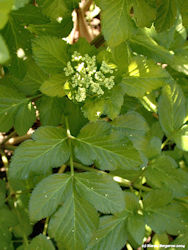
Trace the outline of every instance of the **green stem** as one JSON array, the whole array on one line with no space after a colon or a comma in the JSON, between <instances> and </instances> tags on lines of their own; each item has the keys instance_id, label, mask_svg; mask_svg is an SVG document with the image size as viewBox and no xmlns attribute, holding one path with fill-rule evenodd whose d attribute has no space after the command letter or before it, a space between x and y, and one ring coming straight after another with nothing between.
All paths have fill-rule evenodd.
<instances>
[{"instance_id":1,"label":"green stem","mask_svg":"<svg viewBox=\"0 0 188 250\"><path fill-rule=\"evenodd\" d=\"M47 231L49 222L49 217L47 217L44 225L43 234L44 235L46 236L47 235Z\"/></svg>"},{"instance_id":2,"label":"green stem","mask_svg":"<svg viewBox=\"0 0 188 250\"><path fill-rule=\"evenodd\" d=\"M164 148L168 143L170 139L168 138L162 143L161 148L162 151Z\"/></svg>"},{"instance_id":3,"label":"green stem","mask_svg":"<svg viewBox=\"0 0 188 250\"><path fill-rule=\"evenodd\" d=\"M74 166L79 169L81 169L87 171L98 173L104 174L112 176L113 179L122 186L127 187L131 187L142 190L147 192L152 190L151 189L151 188L138 184L133 184L131 181L118 176L113 175L97 169L85 166L79 163L75 162L74 161Z\"/></svg>"},{"instance_id":4,"label":"green stem","mask_svg":"<svg viewBox=\"0 0 188 250\"><path fill-rule=\"evenodd\" d=\"M68 143L70 152L70 164L71 174L73 177L74 173L74 168L73 159L72 144L72 139L74 139L74 138L71 134L69 126L68 117L65 117L66 127L67 135L68 139Z\"/></svg>"},{"instance_id":5,"label":"green stem","mask_svg":"<svg viewBox=\"0 0 188 250\"><path fill-rule=\"evenodd\" d=\"M42 95L43 94L39 94L34 96L28 97L29 100L33 100L41 97Z\"/></svg>"}]
</instances>

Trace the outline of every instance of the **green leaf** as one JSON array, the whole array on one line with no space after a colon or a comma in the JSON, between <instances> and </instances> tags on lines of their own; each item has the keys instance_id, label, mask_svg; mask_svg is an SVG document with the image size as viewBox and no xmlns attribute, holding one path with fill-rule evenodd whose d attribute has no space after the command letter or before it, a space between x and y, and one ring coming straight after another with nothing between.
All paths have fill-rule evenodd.
<instances>
[{"instance_id":1,"label":"green leaf","mask_svg":"<svg viewBox=\"0 0 188 250\"><path fill-rule=\"evenodd\" d=\"M32 46L33 50L33 54L36 61L38 65L42 68L48 73L58 73L63 72L64 68L69 60L67 53L67 47L66 42L59 38L47 36L43 36L36 38L33 42Z\"/></svg>"},{"instance_id":2,"label":"green leaf","mask_svg":"<svg viewBox=\"0 0 188 250\"><path fill-rule=\"evenodd\" d=\"M162 0L158 0L157 3L157 16L155 22L155 27L157 31L157 32L161 32L166 30L170 28L174 23L176 19L177 15L177 7L176 0L168 0L164 1Z\"/></svg>"},{"instance_id":3,"label":"green leaf","mask_svg":"<svg viewBox=\"0 0 188 250\"><path fill-rule=\"evenodd\" d=\"M41 234L40 234L34 238L29 245L28 250L34 250L38 249L43 250L55 250L55 246L54 248L52 241L50 240L45 236Z\"/></svg>"},{"instance_id":4,"label":"green leaf","mask_svg":"<svg viewBox=\"0 0 188 250\"><path fill-rule=\"evenodd\" d=\"M0 63L2 64L6 62L9 58L9 52L5 43L4 40L0 34Z\"/></svg>"},{"instance_id":5,"label":"green leaf","mask_svg":"<svg viewBox=\"0 0 188 250\"><path fill-rule=\"evenodd\" d=\"M44 24L30 24L28 27L29 31L38 35L47 35L56 36L61 38L62 37L67 37L70 33L73 27L73 24L71 16L67 17L62 19L61 23L60 23L56 21L49 22Z\"/></svg>"},{"instance_id":6,"label":"green leaf","mask_svg":"<svg viewBox=\"0 0 188 250\"><path fill-rule=\"evenodd\" d=\"M124 134L119 132L115 133L111 128L110 124L105 122L99 122L94 123L90 123L83 128L78 136L73 142L75 146L74 151L76 158L80 160L84 164L89 165L95 162L96 166L104 170L113 170L117 168L130 169L134 168L140 165L141 163L140 157L138 153L127 138L125 138Z\"/></svg>"},{"instance_id":7,"label":"green leaf","mask_svg":"<svg viewBox=\"0 0 188 250\"><path fill-rule=\"evenodd\" d=\"M64 75L62 74L55 74L57 75L53 75L48 79L44 82L40 88L41 92L42 92L47 95L53 97L57 96L58 97L63 97L65 95L65 91L64 86L66 79Z\"/></svg>"},{"instance_id":8,"label":"green leaf","mask_svg":"<svg viewBox=\"0 0 188 250\"><path fill-rule=\"evenodd\" d=\"M166 83L169 82L169 76L167 72L159 66L153 61L149 59L147 59L141 56L134 56L128 68L128 72L129 70L127 77L126 75L124 76L122 81L124 85L125 89L125 91L128 95L136 97L142 97L147 94L156 89L162 86Z\"/></svg>"},{"instance_id":9,"label":"green leaf","mask_svg":"<svg viewBox=\"0 0 188 250\"><path fill-rule=\"evenodd\" d=\"M106 174L84 173L80 173L75 176L76 180L76 184L79 188L79 194L86 199L98 210L103 213L113 213L121 211L124 209L125 205L123 193L121 189L118 184L113 181L112 177L106 175Z\"/></svg>"},{"instance_id":10,"label":"green leaf","mask_svg":"<svg viewBox=\"0 0 188 250\"><path fill-rule=\"evenodd\" d=\"M147 123L143 117L139 113L132 111L129 112L123 115L119 116L111 123L113 127L117 128L118 130L122 130L125 134L127 136L131 139L132 137L136 137L142 135L142 136L146 134L149 130L149 127Z\"/></svg>"},{"instance_id":11,"label":"green leaf","mask_svg":"<svg viewBox=\"0 0 188 250\"><path fill-rule=\"evenodd\" d=\"M177 197L183 197L187 195L188 193L188 176L187 172L179 168L178 169L175 160L168 156L161 156L152 161L151 164L146 168L144 172L144 176L146 177L147 183L151 186L155 188L167 188L172 191L173 195Z\"/></svg>"},{"instance_id":12,"label":"green leaf","mask_svg":"<svg viewBox=\"0 0 188 250\"><path fill-rule=\"evenodd\" d=\"M124 214L124 216L105 216L100 218L100 222L98 230L95 232L89 245L88 246L87 250L91 249L94 250L102 250L107 249L112 250L116 249L118 250L122 249L126 242L127 238L127 234L125 224L125 220L128 214Z\"/></svg>"},{"instance_id":13,"label":"green leaf","mask_svg":"<svg viewBox=\"0 0 188 250\"><path fill-rule=\"evenodd\" d=\"M36 112L34 107L31 102L30 102L21 106L16 114L15 123L14 128L15 126L16 131L19 135L23 135L27 133L28 129L31 128L36 119Z\"/></svg>"},{"instance_id":14,"label":"green leaf","mask_svg":"<svg viewBox=\"0 0 188 250\"><path fill-rule=\"evenodd\" d=\"M67 143L67 138L65 133L62 128L50 127L41 127L35 132L33 136L33 140L28 140L21 144L16 150L10 165L10 170L9 174L10 178L27 179L31 172L40 173L46 173L53 167L59 167L68 160L70 154Z\"/></svg>"},{"instance_id":15,"label":"green leaf","mask_svg":"<svg viewBox=\"0 0 188 250\"><path fill-rule=\"evenodd\" d=\"M43 126L48 125L55 126L59 125L63 114L63 100L59 98L54 97L42 96L42 98L40 99L38 107L40 116L40 121Z\"/></svg>"},{"instance_id":16,"label":"green leaf","mask_svg":"<svg viewBox=\"0 0 188 250\"><path fill-rule=\"evenodd\" d=\"M0 208L4 205L5 201L6 193L6 183L2 180L0 180Z\"/></svg>"},{"instance_id":17,"label":"green leaf","mask_svg":"<svg viewBox=\"0 0 188 250\"><path fill-rule=\"evenodd\" d=\"M127 229L130 234L137 243L137 244L141 244L145 235L145 224L144 217L141 215L137 214L133 214L129 216L127 220Z\"/></svg>"},{"instance_id":18,"label":"green leaf","mask_svg":"<svg viewBox=\"0 0 188 250\"><path fill-rule=\"evenodd\" d=\"M158 109L159 115L159 120L162 127L164 131L167 136L172 136L183 124L186 116L185 103L185 99L183 93L181 89L176 83L164 86L161 97L160 96L159 103L159 111Z\"/></svg>"},{"instance_id":19,"label":"green leaf","mask_svg":"<svg viewBox=\"0 0 188 250\"><path fill-rule=\"evenodd\" d=\"M79 189L75 190L74 181L72 178L72 183L66 192L66 200L56 213L51 217L49 224L49 228L48 232L51 237L55 238L60 249L64 248L67 249L75 249L84 250L88 243L91 238L92 234L97 227L98 223L98 216L96 211L94 207L83 198L79 194Z\"/></svg>"},{"instance_id":20,"label":"green leaf","mask_svg":"<svg viewBox=\"0 0 188 250\"><path fill-rule=\"evenodd\" d=\"M188 10L187 12L188 8L188 2L183 0L177 0L179 1L180 9L183 21L183 24L187 29L188 25Z\"/></svg>"},{"instance_id":21,"label":"green leaf","mask_svg":"<svg viewBox=\"0 0 188 250\"><path fill-rule=\"evenodd\" d=\"M11 233L7 228L1 227L0 228L0 236L1 248L4 249L14 250L12 242L12 237Z\"/></svg>"},{"instance_id":22,"label":"green leaf","mask_svg":"<svg viewBox=\"0 0 188 250\"><path fill-rule=\"evenodd\" d=\"M179 148L185 151L188 151L188 125L183 125L185 126L181 127L181 129L177 131L173 138L175 142Z\"/></svg>"},{"instance_id":23,"label":"green leaf","mask_svg":"<svg viewBox=\"0 0 188 250\"><path fill-rule=\"evenodd\" d=\"M27 210L26 210L22 207L18 207L11 211L15 214L15 215L17 222L15 226L13 228L13 232L16 237L23 237L21 238L27 237L31 234L33 229L31 224L29 218Z\"/></svg>"},{"instance_id":24,"label":"green leaf","mask_svg":"<svg viewBox=\"0 0 188 250\"><path fill-rule=\"evenodd\" d=\"M58 174L54 175L51 175L44 179L37 185L32 193L30 200L29 206L30 216L31 221L38 221L44 218L51 216L56 210L58 206L62 204L65 192L66 192L70 181L70 176L66 174Z\"/></svg>"},{"instance_id":25,"label":"green leaf","mask_svg":"<svg viewBox=\"0 0 188 250\"><path fill-rule=\"evenodd\" d=\"M14 9L18 9L24 7L24 5L28 4L29 2L29 0L14 0Z\"/></svg>"},{"instance_id":26,"label":"green leaf","mask_svg":"<svg viewBox=\"0 0 188 250\"><path fill-rule=\"evenodd\" d=\"M103 34L109 45L109 46L114 47L120 44L129 38L134 31L135 30L135 26L128 13L129 10L127 0L103 0L99 1L99 7L101 8L102 12L102 30Z\"/></svg>"},{"instance_id":27,"label":"green leaf","mask_svg":"<svg viewBox=\"0 0 188 250\"><path fill-rule=\"evenodd\" d=\"M8 15L12 8L13 2L13 0L1 0L0 5L0 29L2 29L8 20Z\"/></svg>"},{"instance_id":28,"label":"green leaf","mask_svg":"<svg viewBox=\"0 0 188 250\"><path fill-rule=\"evenodd\" d=\"M91 121L96 121L102 114L106 115L110 118L112 119L116 118L119 114L121 109L121 107L123 104L124 98L123 98L125 93L123 84L117 84L110 92L100 98L86 100L85 104L82 109L84 113L85 116Z\"/></svg>"},{"instance_id":29,"label":"green leaf","mask_svg":"<svg viewBox=\"0 0 188 250\"><path fill-rule=\"evenodd\" d=\"M51 1L49 0L45 0L42 2L39 1L39 6L41 7L44 14L52 18L56 19L59 17L63 17L63 18L67 16L71 15L72 12L74 8L78 7L79 0L57 0Z\"/></svg>"},{"instance_id":30,"label":"green leaf","mask_svg":"<svg viewBox=\"0 0 188 250\"><path fill-rule=\"evenodd\" d=\"M22 81L19 81L16 85L17 88L22 92L29 96L32 95L36 94L42 84L47 78L47 76L34 61L33 59L29 59L26 63L26 67L27 71L25 76ZM11 81L15 82L15 78Z\"/></svg>"},{"instance_id":31,"label":"green leaf","mask_svg":"<svg viewBox=\"0 0 188 250\"><path fill-rule=\"evenodd\" d=\"M149 27L151 26L153 21L155 20L156 16L156 11L155 6L154 6L149 2L151 1L143 0L132 0L132 5L134 12L134 18L137 25L137 26L142 27Z\"/></svg>"},{"instance_id":32,"label":"green leaf","mask_svg":"<svg viewBox=\"0 0 188 250\"><path fill-rule=\"evenodd\" d=\"M7 132L14 124L14 118L19 107L23 105L27 100L24 96L15 89L1 84L0 87L0 131L5 132Z\"/></svg>"}]
</instances>

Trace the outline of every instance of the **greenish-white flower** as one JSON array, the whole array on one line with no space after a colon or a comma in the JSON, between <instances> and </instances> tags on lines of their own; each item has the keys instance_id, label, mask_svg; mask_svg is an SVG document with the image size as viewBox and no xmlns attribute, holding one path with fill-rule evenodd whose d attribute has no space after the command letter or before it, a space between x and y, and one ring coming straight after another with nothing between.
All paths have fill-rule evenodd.
<instances>
[{"instance_id":1,"label":"greenish-white flower","mask_svg":"<svg viewBox=\"0 0 188 250\"><path fill-rule=\"evenodd\" d=\"M115 84L114 79L116 78L112 75L115 71L103 60L99 68L97 67L96 56L91 57L86 53L83 57L79 52L75 51L72 56L71 61L69 61L64 69L65 74L68 78L69 93L68 97L78 102L82 102L86 100L87 96L93 96L91 95L100 96L104 95L106 89L110 90Z\"/></svg>"}]
</instances>

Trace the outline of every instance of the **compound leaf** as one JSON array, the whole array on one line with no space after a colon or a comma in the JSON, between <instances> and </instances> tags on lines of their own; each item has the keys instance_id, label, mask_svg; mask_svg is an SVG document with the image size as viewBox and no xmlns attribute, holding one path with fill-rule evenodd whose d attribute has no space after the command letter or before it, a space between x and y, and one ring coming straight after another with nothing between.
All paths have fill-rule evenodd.
<instances>
[{"instance_id":1,"label":"compound leaf","mask_svg":"<svg viewBox=\"0 0 188 250\"><path fill-rule=\"evenodd\" d=\"M96 211L94 207L79 195L79 188L77 191L74 185L74 179L72 179L72 183L66 192L66 200L56 213L51 217L49 225L49 235L55 238L60 249L62 248L71 249L77 249L84 250L88 243L91 238L92 234L98 225L98 216Z\"/></svg>"}]
</instances>

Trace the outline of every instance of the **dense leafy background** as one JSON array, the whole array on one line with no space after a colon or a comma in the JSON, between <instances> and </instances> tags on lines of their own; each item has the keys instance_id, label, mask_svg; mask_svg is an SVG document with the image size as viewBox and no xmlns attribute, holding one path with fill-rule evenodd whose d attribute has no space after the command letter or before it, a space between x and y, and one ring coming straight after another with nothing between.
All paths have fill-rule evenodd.
<instances>
[{"instance_id":1,"label":"dense leafy background","mask_svg":"<svg viewBox=\"0 0 188 250\"><path fill-rule=\"evenodd\" d=\"M0 249L35 250L51 250L56 249L65 250L103 250L138 249L143 243L160 244L183 244L188 250L188 60L188 45L187 41L188 21L188 0L109 0L83 1L79 4L79 0L42 0L38 1L24 0L0 0L0 153L2 159L0 163ZM75 90L65 69L73 59L75 51L83 57L95 58L97 71L105 64L108 70L100 85L107 84L103 95L92 94L89 88L84 102L77 102L72 98ZM82 73L83 63L74 67L83 78L89 76ZM114 87L108 89L110 76L109 72L113 72ZM100 33L96 38L96 33L90 33L95 25Z\"/></svg>"}]
</instances>

